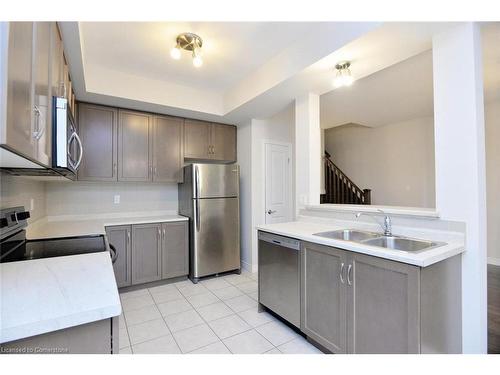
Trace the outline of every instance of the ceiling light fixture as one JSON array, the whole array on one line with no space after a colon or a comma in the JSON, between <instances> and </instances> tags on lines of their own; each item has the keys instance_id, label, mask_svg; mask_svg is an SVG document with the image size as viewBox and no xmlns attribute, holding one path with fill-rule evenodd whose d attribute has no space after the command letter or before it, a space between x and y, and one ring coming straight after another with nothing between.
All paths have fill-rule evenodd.
<instances>
[{"instance_id":1,"label":"ceiling light fixture","mask_svg":"<svg viewBox=\"0 0 500 375\"><path fill-rule=\"evenodd\" d=\"M192 59L193 65L197 68L202 66L203 62L201 49L203 42L201 38L197 35L193 33L182 33L177 36L176 41L176 46L171 49L170 53L171 57L177 60L181 58L181 50L190 51L192 52Z\"/></svg>"},{"instance_id":2,"label":"ceiling light fixture","mask_svg":"<svg viewBox=\"0 0 500 375\"><path fill-rule=\"evenodd\" d=\"M336 88L344 86L349 86L353 84L354 79L351 73L350 68L351 63L347 61L343 61L336 64L335 67L336 71L336 75L333 81L333 84Z\"/></svg>"}]
</instances>

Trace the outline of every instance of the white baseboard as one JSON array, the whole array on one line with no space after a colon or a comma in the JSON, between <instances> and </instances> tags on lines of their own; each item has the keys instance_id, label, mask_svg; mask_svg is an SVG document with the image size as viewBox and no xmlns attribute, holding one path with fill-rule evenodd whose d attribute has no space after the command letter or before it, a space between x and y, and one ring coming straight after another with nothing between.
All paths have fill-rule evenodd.
<instances>
[{"instance_id":1,"label":"white baseboard","mask_svg":"<svg viewBox=\"0 0 500 375\"><path fill-rule=\"evenodd\" d=\"M488 257L487 259L487 263L493 265L500 266L500 258Z\"/></svg>"}]
</instances>

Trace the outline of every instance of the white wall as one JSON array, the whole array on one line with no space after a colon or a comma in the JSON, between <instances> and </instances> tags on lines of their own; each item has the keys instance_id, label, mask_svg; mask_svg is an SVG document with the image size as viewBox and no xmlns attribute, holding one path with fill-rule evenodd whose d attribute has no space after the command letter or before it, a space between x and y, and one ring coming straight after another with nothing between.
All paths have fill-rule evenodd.
<instances>
[{"instance_id":1,"label":"white wall","mask_svg":"<svg viewBox=\"0 0 500 375\"><path fill-rule=\"evenodd\" d=\"M254 227L265 222L264 158L263 145L265 140L292 144L292 173L294 173L294 135L295 113L294 104L290 105L270 118L259 120L253 119L249 122L238 126L238 162L240 166L240 194L241 216L241 243L243 266L248 269L257 271L257 233ZM294 190L292 186L292 205L294 200Z\"/></svg>"},{"instance_id":2,"label":"white wall","mask_svg":"<svg viewBox=\"0 0 500 375\"><path fill-rule=\"evenodd\" d=\"M29 178L10 175L0 172L0 208L8 208L18 206L24 206L26 210L30 210L30 216L29 223L46 216L46 206L45 183L40 181L33 180ZM33 210L31 210L31 201L33 201Z\"/></svg>"},{"instance_id":3,"label":"white wall","mask_svg":"<svg viewBox=\"0 0 500 375\"><path fill-rule=\"evenodd\" d=\"M325 149L330 153L335 164L340 168L362 189L372 189L372 204L415 207L435 207L434 135L434 125L432 117L425 117L374 128L352 124L328 129L325 132Z\"/></svg>"},{"instance_id":4,"label":"white wall","mask_svg":"<svg viewBox=\"0 0 500 375\"><path fill-rule=\"evenodd\" d=\"M178 201L177 184L129 183L114 183L68 182L46 182L47 206L47 215L71 215L94 214L146 211L167 211L178 212ZM120 195L120 204L114 204L114 194Z\"/></svg>"},{"instance_id":5,"label":"white wall","mask_svg":"<svg viewBox=\"0 0 500 375\"><path fill-rule=\"evenodd\" d=\"M486 166L487 188L487 217L488 247L488 262L495 264L500 265L500 102L498 101L492 103L488 103L485 107L486 141Z\"/></svg>"}]
</instances>

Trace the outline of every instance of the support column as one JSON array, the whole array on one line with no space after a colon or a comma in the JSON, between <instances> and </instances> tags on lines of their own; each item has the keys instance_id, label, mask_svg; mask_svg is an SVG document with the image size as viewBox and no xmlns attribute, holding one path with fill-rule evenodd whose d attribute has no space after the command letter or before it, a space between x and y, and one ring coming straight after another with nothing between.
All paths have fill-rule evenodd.
<instances>
[{"instance_id":1,"label":"support column","mask_svg":"<svg viewBox=\"0 0 500 375\"><path fill-rule=\"evenodd\" d=\"M487 353L487 267L485 150L484 127L484 113L481 44L479 25L472 23L463 23L435 36L433 42L434 117L435 121L435 161L436 183L436 206L443 219L466 222L466 250L462 258L462 349L464 353Z\"/></svg>"},{"instance_id":2,"label":"support column","mask_svg":"<svg viewBox=\"0 0 500 375\"><path fill-rule=\"evenodd\" d=\"M321 140L320 117L320 106L319 95L310 93L302 97L296 99L295 106L295 174L296 208L297 212L306 205L311 204L319 204L321 191L320 187L321 175Z\"/></svg>"}]
</instances>

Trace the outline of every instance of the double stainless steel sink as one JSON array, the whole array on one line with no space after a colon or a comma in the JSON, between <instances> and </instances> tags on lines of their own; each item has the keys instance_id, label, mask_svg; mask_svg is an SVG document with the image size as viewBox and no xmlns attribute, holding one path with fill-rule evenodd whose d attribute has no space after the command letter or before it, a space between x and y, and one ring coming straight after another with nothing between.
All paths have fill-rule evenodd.
<instances>
[{"instance_id":1,"label":"double stainless steel sink","mask_svg":"<svg viewBox=\"0 0 500 375\"><path fill-rule=\"evenodd\" d=\"M399 236L385 236L380 233L350 229L343 229L334 231L322 232L313 234L313 235L326 238L335 239L360 243L366 245L379 247L388 249L414 252L432 249L446 244L442 242L436 242L410 238Z\"/></svg>"}]
</instances>

